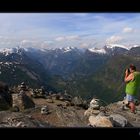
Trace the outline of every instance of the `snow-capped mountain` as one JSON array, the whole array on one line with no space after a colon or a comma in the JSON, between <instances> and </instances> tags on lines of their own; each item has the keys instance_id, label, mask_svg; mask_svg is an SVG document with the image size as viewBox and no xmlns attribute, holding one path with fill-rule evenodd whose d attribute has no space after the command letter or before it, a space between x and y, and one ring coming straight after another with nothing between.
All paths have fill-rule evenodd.
<instances>
[{"instance_id":1,"label":"snow-capped mountain","mask_svg":"<svg viewBox=\"0 0 140 140\"><path fill-rule=\"evenodd\" d=\"M54 53L54 52L65 53L73 51L78 51L78 49L74 47L70 47L60 48L62 47L58 48L36 48L30 47L26 48L20 47L15 47L13 48L0 48L0 53L5 55L6 56L10 55L11 54L17 53L20 54L24 52L50 52L50 51Z\"/></svg>"},{"instance_id":2,"label":"snow-capped mountain","mask_svg":"<svg viewBox=\"0 0 140 140\"><path fill-rule=\"evenodd\" d=\"M2 48L1 50L0 48L0 53L4 54L6 56L10 55L8 54L17 53L18 52L18 48Z\"/></svg>"},{"instance_id":3,"label":"snow-capped mountain","mask_svg":"<svg viewBox=\"0 0 140 140\"><path fill-rule=\"evenodd\" d=\"M92 48L88 49L88 51L98 54L109 54L113 52L113 50L114 52L116 48L122 48L127 50L127 47L123 46L124 45L112 44L108 44L103 47L101 48Z\"/></svg>"},{"instance_id":4,"label":"snow-capped mountain","mask_svg":"<svg viewBox=\"0 0 140 140\"><path fill-rule=\"evenodd\" d=\"M32 47L28 48L16 47L12 48L0 48L0 53L5 55L6 56L10 55L11 54L15 54L13 53L17 54L15 53L20 54L24 52L31 52L38 51L38 49L34 48L30 48Z\"/></svg>"},{"instance_id":5,"label":"snow-capped mountain","mask_svg":"<svg viewBox=\"0 0 140 140\"><path fill-rule=\"evenodd\" d=\"M17 54L22 55L23 53L28 54L32 56L33 56L51 53L55 56L61 55L65 54L65 56L68 52L68 54L77 53L77 55L82 54L83 51L81 49L73 47L69 47L61 48L62 47L56 48L38 48L30 47L26 48L20 47L16 47L14 48L1 48L0 50L0 54L4 54L2 55L7 56L13 54ZM136 44L137 45L127 45L127 46L119 44L107 44L103 47L99 48L94 47L94 48L85 49L84 53L86 51L88 51L94 54L105 55L109 55L122 54L127 52L133 49L138 48L140 47L140 45Z\"/></svg>"},{"instance_id":6,"label":"snow-capped mountain","mask_svg":"<svg viewBox=\"0 0 140 140\"><path fill-rule=\"evenodd\" d=\"M75 92L80 95L82 91L82 95L91 93L91 89L89 92L88 87L92 81L91 87L94 86L92 91L96 91L97 88L100 91L102 83L99 85L95 78L95 81L89 80L89 77L94 74L94 76L99 72L101 73L100 78L102 81L102 77L105 76L104 73L107 73L105 79L112 72L118 71L116 64L120 68L119 70L124 69L124 66L129 65L130 61L128 62L129 59L139 65L140 53L140 45L131 45L125 46L117 44L108 44L100 48L91 48L82 50L78 48L71 47L61 48L32 48L34 47L24 48L20 47L0 49L0 79L10 85L18 84L23 81L28 82L26 83L35 87L39 86L43 84L54 89L59 90L57 91L67 89L70 93L74 93L71 87L73 87L80 90ZM106 87L104 86L102 91L99 95L103 95L104 91L106 91ZM104 66L106 68L104 72L102 71ZM110 71L111 68L115 68L115 70ZM113 76L112 78L116 83L116 80ZM83 91L82 86L85 87ZM84 83L88 80L87 84ZM108 84L109 86L112 81ZM119 59L119 61L116 60Z\"/></svg>"},{"instance_id":7,"label":"snow-capped mountain","mask_svg":"<svg viewBox=\"0 0 140 140\"><path fill-rule=\"evenodd\" d=\"M101 54L106 54L108 52L104 49L106 48L100 48L102 49L96 48L89 48L91 49L87 49L91 52Z\"/></svg>"},{"instance_id":8,"label":"snow-capped mountain","mask_svg":"<svg viewBox=\"0 0 140 140\"><path fill-rule=\"evenodd\" d=\"M64 53L69 52L76 49L77 48L71 47L68 47L64 48L58 48L64 52Z\"/></svg>"},{"instance_id":9,"label":"snow-capped mountain","mask_svg":"<svg viewBox=\"0 0 140 140\"><path fill-rule=\"evenodd\" d=\"M128 45L114 44L107 44L104 46L108 49L116 50L114 49L119 48L120 48L128 51L133 48L140 47L140 45L138 44L132 44Z\"/></svg>"},{"instance_id":10,"label":"snow-capped mountain","mask_svg":"<svg viewBox=\"0 0 140 140\"><path fill-rule=\"evenodd\" d=\"M31 49L16 47L14 48L6 48L0 49L0 79L5 82L11 85L21 83L19 82L25 81L29 84L33 86L37 86L41 84L44 80L43 78L47 77L45 72L46 72L43 65L37 61L28 54L30 52L35 53L33 52L34 48L31 52Z\"/></svg>"},{"instance_id":11,"label":"snow-capped mountain","mask_svg":"<svg viewBox=\"0 0 140 140\"><path fill-rule=\"evenodd\" d=\"M104 47L100 48L91 48L87 50L93 53L100 54L114 55L117 54L121 54L125 53L129 51L133 48L134 49L140 47L140 45L128 45L128 46L117 44L106 44Z\"/></svg>"},{"instance_id":12,"label":"snow-capped mountain","mask_svg":"<svg viewBox=\"0 0 140 140\"><path fill-rule=\"evenodd\" d=\"M122 48L127 50L131 49L127 46L118 44L106 44L105 46L109 49Z\"/></svg>"}]
</instances>

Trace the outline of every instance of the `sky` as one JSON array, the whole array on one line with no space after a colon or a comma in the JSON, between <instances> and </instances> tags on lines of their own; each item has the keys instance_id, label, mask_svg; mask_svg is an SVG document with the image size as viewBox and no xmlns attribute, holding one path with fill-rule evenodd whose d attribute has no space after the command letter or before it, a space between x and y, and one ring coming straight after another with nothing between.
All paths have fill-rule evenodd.
<instances>
[{"instance_id":1,"label":"sky","mask_svg":"<svg viewBox=\"0 0 140 140\"><path fill-rule=\"evenodd\" d=\"M140 13L0 13L0 48L11 47L18 47L16 46L27 47L48 48L67 47L71 46L72 47L85 48L102 47L106 44L119 44L126 45L140 44Z\"/></svg>"}]
</instances>

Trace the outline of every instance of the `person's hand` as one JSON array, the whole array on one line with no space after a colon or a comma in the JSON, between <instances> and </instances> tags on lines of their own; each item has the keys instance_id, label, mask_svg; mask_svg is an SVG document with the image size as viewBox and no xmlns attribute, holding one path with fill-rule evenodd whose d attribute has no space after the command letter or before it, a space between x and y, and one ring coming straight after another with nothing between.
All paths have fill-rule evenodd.
<instances>
[{"instance_id":1,"label":"person's hand","mask_svg":"<svg viewBox=\"0 0 140 140\"><path fill-rule=\"evenodd\" d=\"M128 75L129 74L128 69L126 69L125 74L126 75Z\"/></svg>"}]
</instances>

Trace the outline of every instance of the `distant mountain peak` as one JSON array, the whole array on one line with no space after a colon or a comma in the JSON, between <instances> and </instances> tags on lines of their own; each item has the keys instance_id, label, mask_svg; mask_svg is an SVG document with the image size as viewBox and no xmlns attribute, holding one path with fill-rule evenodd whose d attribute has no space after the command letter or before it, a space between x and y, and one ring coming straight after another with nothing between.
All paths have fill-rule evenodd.
<instances>
[{"instance_id":1,"label":"distant mountain peak","mask_svg":"<svg viewBox=\"0 0 140 140\"><path fill-rule=\"evenodd\" d=\"M104 54L111 55L118 54L122 54L126 51L129 51L130 50L130 46L126 46L118 44L106 44L104 47L100 48L94 48L96 47L92 48L89 48L88 51L90 51L90 52L103 55L103 54L106 55Z\"/></svg>"},{"instance_id":2,"label":"distant mountain peak","mask_svg":"<svg viewBox=\"0 0 140 140\"><path fill-rule=\"evenodd\" d=\"M72 47L64 47L66 48L62 48L62 49L64 52L68 52L76 48Z\"/></svg>"},{"instance_id":3,"label":"distant mountain peak","mask_svg":"<svg viewBox=\"0 0 140 140\"><path fill-rule=\"evenodd\" d=\"M118 44L106 44L106 47L112 49L118 47L119 48L123 48L127 50L131 49L127 46Z\"/></svg>"},{"instance_id":4,"label":"distant mountain peak","mask_svg":"<svg viewBox=\"0 0 140 140\"><path fill-rule=\"evenodd\" d=\"M10 55L8 54L17 53L18 52L18 48L1 48L0 51L0 53L2 53L6 56Z\"/></svg>"}]
</instances>

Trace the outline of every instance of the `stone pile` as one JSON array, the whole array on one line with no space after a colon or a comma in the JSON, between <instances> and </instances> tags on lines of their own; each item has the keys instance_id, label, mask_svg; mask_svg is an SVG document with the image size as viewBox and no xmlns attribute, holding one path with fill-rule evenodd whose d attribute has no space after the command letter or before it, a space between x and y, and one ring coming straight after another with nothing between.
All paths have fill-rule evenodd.
<instances>
[{"instance_id":1,"label":"stone pile","mask_svg":"<svg viewBox=\"0 0 140 140\"><path fill-rule=\"evenodd\" d=\"M25 93L26 92L22 90L18 93L14 94L12 94L12 98L13 102L12 107L18 109L20 111L22 111L29 108L34 108L35 106L35 105L31 98L26 95Z\"/></svg>"},{"instance_id":2,"label":"stone pile","mask_svg":"<svg viewBox=\"0 0 140 140\"><path fill-rule=\"evenodd\" d=\"M84 116L88 118L89 122L89 125L92 127L126 127L128 126L128 122L126 118L123 116L119 114L113 112L113 111L108 114L107 111L106 107L101 106L101 103L99 99L92 99L90 103L89 108L85 111Z\"/></svg>"},{"instance_id":3,"label":"stone pile","mask_svg":"<svg viewBox=\"0 0 140 140\"><path fill-rule=\"evenodd\" d=\"M93 98L90 103L89 108L85 111L84 116L88 117L92 115L98 115L100 112L100 100L98 99Z\"/></svg>"}]
</instances>

